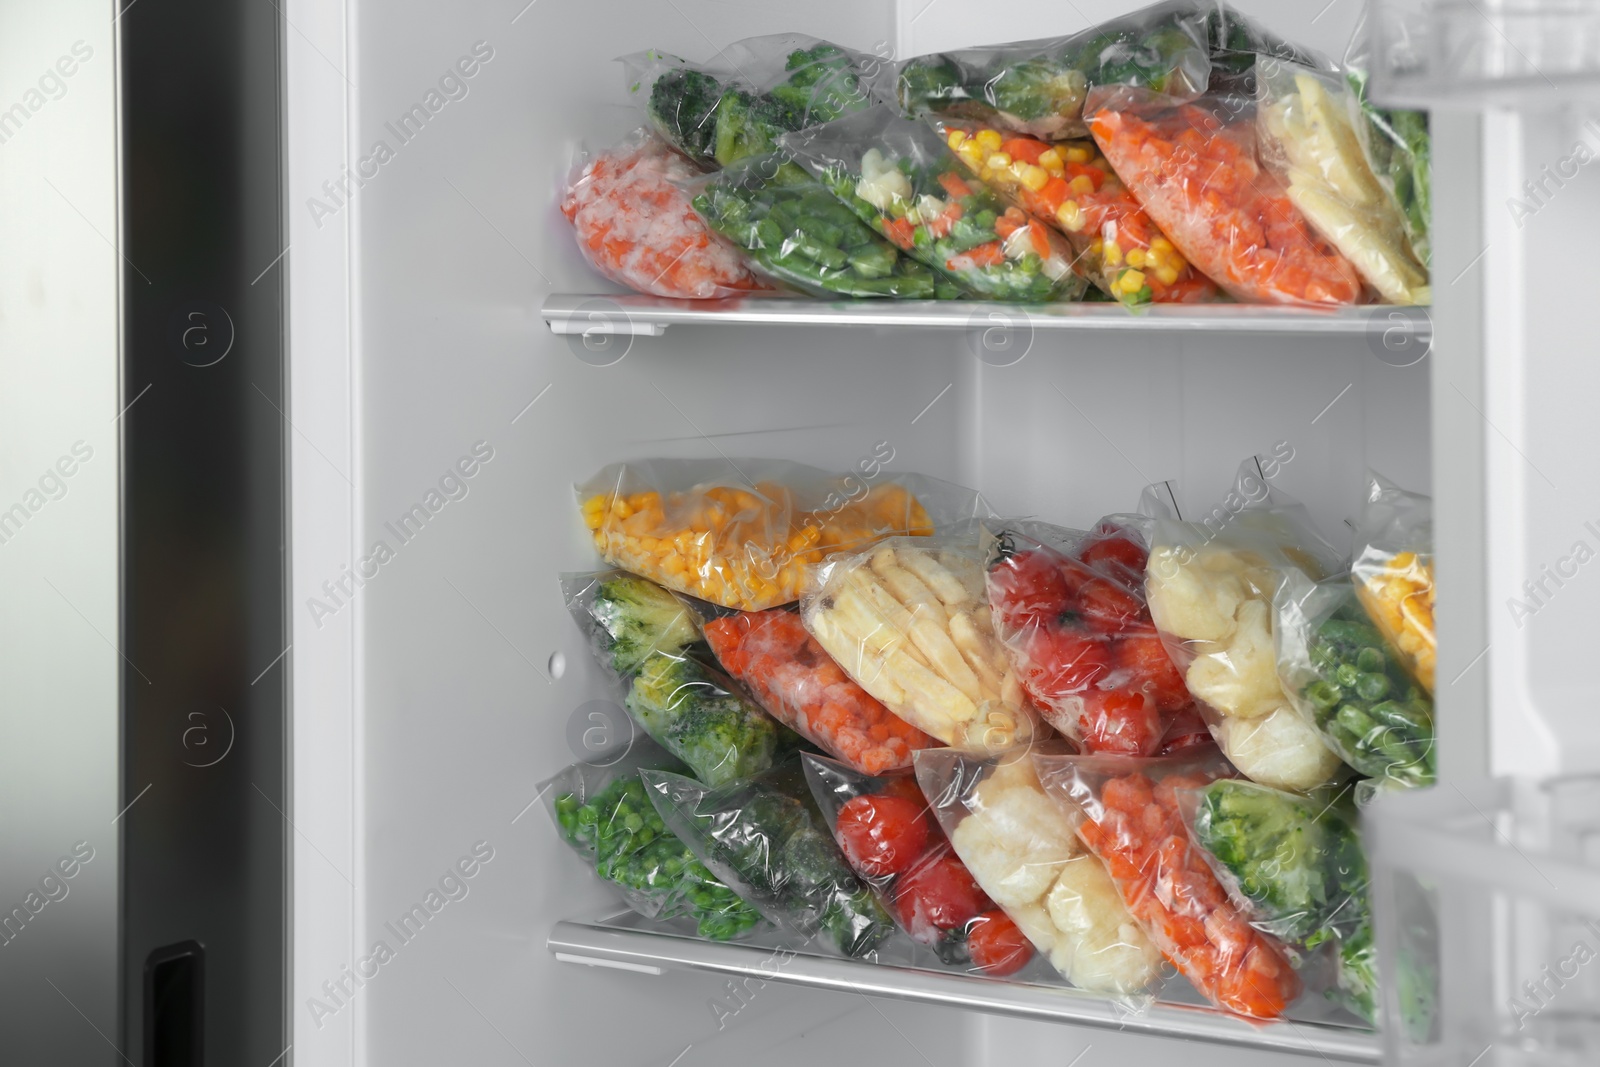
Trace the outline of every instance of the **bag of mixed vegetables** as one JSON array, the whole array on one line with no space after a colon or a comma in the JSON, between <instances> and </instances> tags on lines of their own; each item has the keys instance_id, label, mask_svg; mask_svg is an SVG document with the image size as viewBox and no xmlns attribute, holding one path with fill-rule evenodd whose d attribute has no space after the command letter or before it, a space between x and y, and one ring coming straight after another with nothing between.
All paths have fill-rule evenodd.
<instances>
[{"instance_id":1,"label":"bag of mixed vegetables","mask_svg":"<svg viewBox=\"0 0 1600 1067\"><path fill-rule=\"evenodd\" d=\"M746 777L770 767L782 751L795 747L799 740L739 693L734 684L691 649L699 637L691 614L670 592L634 574L615 570L592 574L564 575L561 582L568 607L602 666L627 687L623 703L633 720L664 749L687 764L701 781L718 784Z\"/></svg>"},{"instance_id":2,"label":"bag of mixed vegetables","mask_svg":"<svg viewBox=\"0 0 1600 1067\"><path fill-rule=\"evenodd\" d=\"M1081 816L1075 807L1046 795L1025 749L988 758L946 749L920 751L916 759L917 779L958 857L986 895L1001 908L1059 974L1080 989L1121 999L1135 1006L1147 1003L1160 981L1161 953L1127 908L1102 863L1079 843L1074 826Z\"/></svg>"},{"instance_id":3,"label":"bag of mixed vegetables","mask_svg":"<svg viewBox=\"0 0 1600 1067\"><path fill-rule=\"evenodd\" d=\"M1278 668L1283 687L1298 710L1319 728L1325 741L1347 764L1365 776L1411 786L1431 785L1437 776L1433 701L1407 672L1363 611L1349 576L1342 574L1317 583L1292 570L1284 575L1275 603Z\"/></svg>"},{"instance_id":4,"label":"bag of mixed vegetables","mask_svg":"<svg viewBox=\"0 0 1600 1067\"><path fill-rule=\"evenodd\" d=\"M920 474L888 474L894 450L884 441L852 471L837 476L806 465L770 459L702 460L650 459L611 464L575 488L581 514L603 560L672 589L729 609L759 610L799 599L807 566L836 552L858 550L886 536L931 534L937 526L989 513L979 494Z\"/></svg>"},{"instance_id":5,"label":"bag of mixed vegetables","mask_svg":"<svg viewBox=\"0 0 1600 1067\"><path fill-rule=\"evenodd\" d=\"M744 159L722 171L687 184L695 209L710 228L740 248L765 276L817 297L890 297L902 299L954 299L962 294L959 286L908 255L863 222L825 186L808 176L784 152Z\"/></svg>"},{"instance_id":6,"label":"bag of mixed vegetables","mask_svg":"<svg viewBox=\"0 0 1600 1067\"><path fill-rule=\"evenodd\" d=\"M1073 300L1083 293L1084 283L1074 272L1072 246L1051 228L1005 200L979 180L967 178L939 134L923 123L905 119L887 105L882 105L783 138L781 146L860 218L902 251L976 295L1018 302Z\"/></svg>"},{"instance_id":7,"label":"bag of mixed vegetables","mask_svg":"<svg viewBox=\"0 0 1600 1067\"><path fill-rule=\"evenodd\" d=\"M1079 839L1104 865L1128 909L1162 953L1214 1006L1252 1018L1269 1019L1280 1016L1301 991L1300 981L1281 942L1255 928L1231 901L1201 852L1190 839L1178 797L1183 791L1203 787L1231 772L1226 763L1214 755L1200 760L1166 758L1153 760L1108 756L1061 756L1035 752L1032 759L1041 782L1051 794L1078 806L1083 816L1076 828Z\"/></svg>"},{"instance_id":8,"label":"bag of mixed vegetables","mask_svg":"<svg viewBox=\"0 0 1600 1067\"><path fill-rule=\"evenodd\" d=\"M1034 947L1011 919L987 896L952 849L912 775L881 777L862 776L839 763L807 754L802 758L811 788L851 869L886 902L897 923L917 945L928 946L941 964L989 977L1007 977L1026 970L1035 958ZM1026 977L1049 970L1035 965Z\"/></svg>"},{"instance_id":9,"label":"bag of mixed vegetables","mask_svg":"<svg viewBox=\"0 0 1600 1067\"><path fill-rule=\"evenodd\" d=\"M1323 742L1317 729L1295 710L1279 679L1274 642L1273 599L1283 572L1297 568L1316 580L1343 569L1337 551L1317 534L1304 507L1268 485L1261 462L1253 458L1241 467L1232 492L1201 521L1182 522L1167 484L1163 496L1147 490L1142 506L1156 516L1152 548L1146 570L1146 592L1152 618L1190 693L1198 700L1216 743L1241 772L1264 785L1305 792L1330 782L1340 769L1340 760Z\"/></svg>"},{"instance_id":10,"label":"bag of mixed vegetables","mask_svg":"<svg viewBox=\"0 0 1600 1067\"><path fill-rule=\"evenodd\" d=\"M1285 188L1289 200L1356 269L1385 302L1397 304L1428 304L1431 299L1428 271L1412 249L1404 215L1392 189L1376 177L1358 131L1363 121L1356 98L1342 74L1318 72L1289 63L1263 64L1258 70L1258 128L1262 160Z\"/></svg>"},{"instance_id":11,"label":"bag of mixed vegetables","mask_svg":"<svg viewBox=\"0 0 1600 1067\"><path fill-rule=\"evenodd\" d=\"M859 773L873 775L910 768L914 751L938 743L895 715L852 680L805 629L798 613L783 609L756 612L719 613L702 620L701 631L720 665L759 702L770 715Z\"/></svg>"},{"instance_id":12,"label":"bag of mixed vegetables","mask_svg":"<svg viewBox=\"0 0 1600 1067\"><path fill-rule=\"evenodd\" d=\"M993 542L985 581L994 628L1024 689L1052 725L1085 751L1150 756L1160 752L1173 719L1194 703L1152 622L1143 592L1147 550L1137 529L1104 519L1090 535L1061 530L1052 536L1030 523L1007 524Z\"/></svg>"},{"instance_id":13,"label":"bag of mixed vegetables","mask_svg":"<svg viewBox=\"0 0 1600 1067\"><path fill-rule=\"evenodd\" d=\"M953 532L928 538L891 538L857 554L837 555L811 568L801 610L806 628L852 679L893 713L940 742L967 750L992 753L1033 740L1044 730L995 634L983 581L989 534L975 521Z\"/></svg>"},{"instance_id":14,"label":"bag of mixed vegetables","mask_svg":"<svg viewBox=\"0 0 1600 1067\"><path fill-rule=\"evenodd\" d=\"M577 762L539 787L562 839L589 863L600 878L619 887L628 906L645 917L665 921L683 917L693 920L700 936L719 941L733 940L764 925L761 915L718 879L666 827L649 800L638 772L641 767L677 771L684 766L648 741L636 742L622 759L605 766Z\"/></svg>"},{"instance_id":15,"label":"bag of mixed vegetables","mask_svg":"<svg viewBox=\"0 0 1600 1067\"><path fill-rule=\"evenodd\" d=\"M1369 12L1364 5L1342 64L1359 105L1364 127L1363 144L1374 172L1392 192L1402 211L1412 248L1424 266L1431 264L1431 142L1428 111L1382 108L1372 104L1367 94L1369 59L1366 50L1370 37L1365 23Z\"/></svg>"},{"instance_id":16,"label":"bag of mixed vegetables","mask_svg":"<svg viewBox=\"0 0 1600 1067\"><path fill-rule=\"evenodd\" d=\"M678 774L647 769L640 772L648 793L663 821L715 875L777 925L808 938L822 931L828 942L849 958L866 956L894 932L894 924L870 889L863 885L847 866L812 798L798 762L790 761L753 778L714 788Z\"/></svg>"},{"instance_id":17,"label":"bag of mixed vegetables","mask_svg":"<svg viewBox=\"0 0 1600 1067\"><path fill-rule=\"evenodd\" d=\"M1065 234L1074 251L1074 269L1104 293L1131 308L1154 302L1201 302L1217 299L1217 287L1190 265L1152 221L1090 141L1050 142L981 125L941 119L937 124L952 151L972 175Z\"/></svg>"},{"instance_id":18,"label":"bag of mixed vegetables","mask_svg":"<svg viewBox=\"0 0 1600 1067\"><path fill-rule=\"evenodd\" d=\"M746 39L729 46L708 63L698 64L653 49L623 57L629 93L645 99L645 110L654 128L670 143L705 169L723 167L748 157L771 152L781 134L805 128L869 106L870 99L861 78L872 73L876 60L802 34L786 33Z\"/></svg>"},{"instance_id":19,"label":"bag of mixed vegetables","mask_svg":"<svg viewBox=\"0 0 1600 1067\"><path fill-rule=\"evenodd\" d=\"M1379 629L1392 652L1430 695L1434 690L1436 651L1434 605L1432 509L1431 498L1403 490L1376 473L1369 473L1365 506L1357 535L1352 577L1358 597L1370 620Z\"/></svg>"}]
</instances>

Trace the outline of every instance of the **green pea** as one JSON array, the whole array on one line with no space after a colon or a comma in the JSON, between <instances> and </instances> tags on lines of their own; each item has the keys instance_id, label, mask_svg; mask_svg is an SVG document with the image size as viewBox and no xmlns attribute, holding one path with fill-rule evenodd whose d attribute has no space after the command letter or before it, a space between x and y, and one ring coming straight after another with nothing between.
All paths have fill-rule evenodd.
<instances>
[{"instance_id":1,"label":"green pea","mask_svg":"<svg viewBox=\"0 0 1600 1067\"><path fill-rule=\"evenodd\" d=\"M1379 673L1386 670L1386 658L1382 651L1374 647L1362 648L1357 657L1357 665L1362 671L1372 673Z\"/></svg>"}]
</instances>

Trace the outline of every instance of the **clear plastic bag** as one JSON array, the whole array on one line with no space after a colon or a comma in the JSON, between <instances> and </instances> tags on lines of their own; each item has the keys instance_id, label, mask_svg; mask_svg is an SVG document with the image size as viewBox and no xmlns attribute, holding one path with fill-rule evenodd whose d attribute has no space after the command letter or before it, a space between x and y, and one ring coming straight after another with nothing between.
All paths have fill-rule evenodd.
<instances>
[{"instance_id":1,"label":"clear plastic bag","mask_svg":"<svg viewBox=\"0 0 1600 1067\"><path fill-rule=\"evenodd\" d=\"M1365 127L1363 143L1373 170L1391 191L1401 209L1412 248L1424 265L1431 265L1431 143L1429 115L1427 111L1380 108L1372 103L1367 95L1368 71L1372 68L1366 50L1369 37L1366 23L1368 11L1364 6L1342 64L1358 101Z\"/></svg>"},{"instance_id":2,"label":"clear plastic bag","mask_svg":"<svg viewBox=\"0 0 1600 1067\"><path fill-rule=\"evenodd\" d=\"M613 679L626 683L655 653L677 654L700 639L695 617L686 604L658 584L620 569L596 572L563 574L559 577L564 601L570 613L584 634L597 661Z\"/></svg>"},{"instance_id":3,"label":"clear plastic bag","mask_svg":"<svg viewBox=\"0 0 1600 1067\"><path fill-rule=\"evenodd\" d=\"M894 449L883 441L850 472L838 476L801 464L769 459L697 460L647 459L609 465L575 488L581 513L603 559L671 589L725 607L755 611L798 600L806 566L835 552L857 550L885 536L932 533L934 527L989 513L979 494L920 474L890 474L885 467L894 457Z\"/></svg>"},{"instance_id":4,"label":"clear plastic bag","mask_svg":"<svg viewBox=\"0 0 1600 1067\"><path fill-rule=\"evenodd\" d=\"M817 297L952 299L963 295L959 286L901 251L860 219L822 184L811 178L782 152L742 160L720 172L687 184L695 209L711 229L736 244L765 276Z\"/></svg>"},{"instance_id":5,"label":"clear plastic bag","mask_svg":"<svg viewBox=\"0 0 1600 1067\"><path fill-rule=\"evenodd\" d=\"M906 119L885 104L783 138L781 146L858 216L897 248L975 295L1018 302L1074 300L1084 292L1084 282L1073 270L1073 248L1059 233L999 196L981 181L963 176L961 166L938 133L922 123Z\"/></svg>"},{"instance_id":6,"label":"clear plastic bag","mask_svg":"<svg viewBox=\"0 0 1600 1067\"><path fill-rule=\"evenodd\" d=\"M1258 131L1262 161L1285 188L1289 200L1356 269L1385 302L1396 304L1428 304L1431 300L1428 271L1413 250L1404 216L1391 187L1377 179L1359 133L1364 124L1356 98L1342 73L1322 73L1288 63L1262 63L1258 69Z\"/></svg>"},{"instance_id":7,"label":"clear plastic bag","mask_svg":"<svg viewBox=\"0 0 1600 1067\"><path fill-rule=\"evenodd\" d=\"M937 742L895 715L853 681L805 629L798 614L781 608L762 611L721 614L702 620L701 629L718 663L760 703L773 717L861 774L874 775L910 768L915 749L936 746Z\"/></svg>"},{"instance_id":8,"label":"clear plastic bag","mask_svg":"<svg viewBox=\"0 0 1600 1067\"><path fill-rule=\"evenodd\" d=\"M733 940L764 925L761 916L708 870L683 843L670 833L650 802L638 773L640 768L680 771L683 765L648 742L636 743L622 759L604 766L575 763L539 787L561 838L585 859L599 877L618 886L629 906L644 917L665 920L683 916L695 921L699 935L717 941Z\"/></svg>"},{"instance_id":9,"label":"clear plastic bag","mask_svg":"<svg viewBox=\"0 0 1600 1067\"><path fill-rule=\"evenodd\" d=\"M1086 851L1075 835L1078 810L1047 795L1035 774L1026 749L988 758L946 749L920 751L916 759L917 780L956 853L987 895L999 905L1060 975L1079 988L1119 999L1135 1008L1147 1004L1160 984L1161 952L1134 920L1101 862Z\"/></svg>"},{"instance_id":10,"label":"clear plastic bag","mask_svg":"<svg viewBox=\"0 0 1600 1067\"><path fill-rule=\"evenodd\" d=\"M1157 517L1146 575L1146 593L1153 620L1220 748L1245 775L1266 785L1302 792L1330 783L1341 764L1313 726L1294 709L1278 677L1274 636L1273 600L1282 572L1296 568L1317 579L1344 569L1338 552L1317 534L1303 506L1270 487L1256 458L1241 466L1233 491L1201 521L1183 522L1174 508ZM1156 499L1147 490L1146 507Z\"/></svg>"},{"instance_id":11,"label":"clear plastic bag","mask_svg":"<svg viewBox=\"0 0 1600 1067\"><path fill-rule=\"evenodd\" d=\"M1365 776L1409 786L1425 786L1435 782L1437 761L1433 702L1397 660L1377 628L1368 621L1348 576L1342 574L1316 584L1293 570L1285 574L1275 600L1278 671L1285 691L1302 715L1317 726L1327 744L1349 765Z\"/></svg>"},{"instance_id":12,"label":"clear plastic bag","mask_svg":"<svg viewBox=\"0 0 1600 1067\"><path fill-rule=\"evenodd\" d=\"M688 162L653 133L640 129L618 144L584 161L571 176L561 198L561 211L573 225L578 246L589 265L606 278L641 293L671 298L708 299L743 295L771 288L750 272L737 248L706 228L681 184L698 174Z\"/></svg>"},{"instance_id":13,"label":"clear plastic bag","mask_svg":"<svg viewBox=\"0 0 1600 1067\"><path fill-rule=\"evenodd\" d=\"M857 683L899 717L945 744L972 751L995 752L1035 739L1043 728L995 634L983 583L989 533L976 521L959 530L929 538L891 538L859 553L837 555L809 569L802 611L807 630Z\"/></svg>"},{"instance_id":14,"label":"clear plastic bag","mask_svg":"<svg viewBox=\"0 0 1600 1067\"><path fill-rule=\"evenodd\" d=\"M1434 606L1432 498L1403 490L1376 473L1369 473L1366 503L1356 537L1357 546L1351 574L1361 604L1401 662L1430 695L1434 692L1436 649Z\"/></svg>"},{"instance_id":15,"label":"clear plastic bag","mask_svg":"<svg viewBox=\"0 0 1600 1067\"><path fill-rule=\"evenodd\" d=\"M1302 985L1282 944L1253 927L1234 905L1189 834L1178 798L1181 791L1202 787L1229 772L1226 763L1216 756L1202 761L1098 756L1061 756L1035 753L1032 760L1046 790L1077 805L1084 815L1076 831L1089 850L1103 862L1128 909L1164 955L1214 1006L1252 1018L1278 1018L1300 993Z\"/></svg>"},{"instance_id":16,"label":"clear plastic bag","mask_svg":"<svg viewBox=\"0 0 1600 1067\"><path fill-rule=\"evenodd\" d=\"M1020 524L1005 527L992 544L986 575L986 589L995 631L1026 692L1051 724L1085 751L1150 756L1160 752L1174 717L1194 703L1151 620L1143 592L1148 550L1136 529L1103 520L1092 533L1038 537L1039 530ZM1052 547L1071 539L1071 549Z\"/></svg>"},{"instance_id":17,"label":"clear plastic bag","mask_svg":"<svg viewBox=\"0 0 1600 1067\"><path fill-rule=\"evenodd\" d=\"M811 796L800 766L793 760L750 779L715 788L674 773L652 770L640 771L650 798L667 826L691 848L708 869L777 925L809 939L821 932L829 943L848 957L865 957L894 932L894 924L872 892L849 870Z\"/></svg>"},{"instance_id":18,"label":"clear plastic bag","mask_svg":"<svg viewBox=\"0 0 1600 1067\"><path fill-rule=\"evenodd\" d=\"M662 137L704 168L715 168L772 151L782 133L805 128L869 106L871 100L863 79L871 79L877 60L806 35L785 33L745 39L727 47L707 64L694 63L653 49L623 57L629 94L642 98L649 120Z\"/></svg>"},{"instance_id":19,"label":"clear plastic bag","mask_svg":"<svg viewBox=\"0 0 1600 1067\"><path fill-rule=\"evenodd\" d=\"M941 119L937 124L954 154L968 171L1031 214L1063 232L1074 250L1074 269L1105 294L1133 309L1149 303L1204 302L1219 298L1217 287L1189 264L1154 223L1090 141L1049 142L977 124Z\"/></svg>"},{"instance_id":20,"label":"clear plastic bag","mask_svg":"<svg viewBox=\"0 0 1600 1067\"><path fill-rule=\"evenodd\" d=\"M1093 94L1085 113L1096 142L1116 172L1184 258L1239 301L1327 306L1354 304L1364 301L1363 280L1354 265L1318 235L1259 156L1255 100L1245 93L1213 92L1190 103L1174 104L1170 99L1121 88Z\"/></svg>"}]
</instances>

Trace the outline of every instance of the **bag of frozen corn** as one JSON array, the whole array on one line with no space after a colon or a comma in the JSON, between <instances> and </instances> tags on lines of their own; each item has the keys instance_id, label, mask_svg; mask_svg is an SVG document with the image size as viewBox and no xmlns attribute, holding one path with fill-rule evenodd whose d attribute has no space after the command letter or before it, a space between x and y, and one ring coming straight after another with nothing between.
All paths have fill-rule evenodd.
<instances>
[{"instance_id":1,"label":"bag of frozen corn","mask_svg":"<svg viewBox=\"0 0 1600 1067\"><path fill-rule=\"evenodd\" d=\"M1369 472L1366 503L1356 539L1352 576L1362 607L1406 668L1430 695L1434 691L1436 644L1434 625L1434 600L1432 506L1430 497L1405 491L1377 474Z\"/></svg>"}]
</instances>

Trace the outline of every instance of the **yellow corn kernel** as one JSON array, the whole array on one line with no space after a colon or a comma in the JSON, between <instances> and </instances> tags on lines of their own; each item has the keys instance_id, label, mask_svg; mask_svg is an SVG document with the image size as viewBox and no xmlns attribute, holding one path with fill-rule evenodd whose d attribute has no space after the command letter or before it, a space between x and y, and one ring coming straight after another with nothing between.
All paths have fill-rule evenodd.
<instances>
[{"instance_id":1,"label":"yellow corn kernel","mask_svg":"<svg viewBox=\"0 0 1600 1067\"><path fill-rule=\"evenodd\" d=\"M958 150L961 146L963 142L967 140L967 135L964 131L957 129L951 129L947 136L947 143L952 150Z\"/></svg>"},{"instance_id":2,"label":"yellow corn kernel","mask_svg":"<svg viewBox=\"0 0 1600 1067\"><path fill-rule=\"evenodd\" d=\"M1136 247L1129 250L1126 254L1126 261L1131 268L1142 269L1147 266L1147 254L1144 249Z\"/></svg>"},{"instance_id":3,"label":"yellow corn kernel","mask_svg":"<svg viewBox=\"0 0 1600 1067\"><path fill-rule=\"evenodd\" d=\"M1038 165L1046 169L1059 172L1064 167L1064 161L1059 151L1055 148L1050 148L1041 153L1037 161Z\"/></svg>"},{"instance_id":4,"label":"yellow corn kernel","mask_svg":"<svg viewBox=\"0 0 1600 1067\"><path fill-rule=\"evenodd\" d=\"M1150 245L1151 250L1163 253L1171 252L1175 249L1166 238L1161 236L1156 236L1151 240Z\"/></svg>"},{"instance_id":5,"label":"yellow corn kernel","mask_svg":"<svg viewBox=\"0 0 1600 1067\"><path fill-rule=\"evenodd\" d=\"M1044 168L1034 165L1027 165L1021 177L1022 184L1032 191L1040 191L1049 180L1049 174Z\"/></svg>"},{"instance_id":6,"label":"yellow corn kernel","mask_svg":"<svg viewBox=\"0 0 1600 1067\"><path fill-rule=\"evenodd\" d=\"M995 176L995 172L991 167L984 165L978 171L980 179L986 182L994 181Z\"/></svg>"},{"instance_id":7,"label":"yellow corn kernel","mask_svg":"<svg viewBox=\"0 0 1600 1067\"><path fill-rule=\"evenodd\" d=\"M1070 146L1066 148L1065 157L1068 162L1077 163L1088 163L1092 157L1092 153L1090 149L1079 146Z\"/></svg>"},{"instance_id":8,"label":"yellow corn kernel","mask_svg":"<svg viewBox=\"0 0 1600 1067\"><path fill-rule=\"evenodd\" d=\"M997 171L1005 169L1009 167L1012 161L1010 156L1006 153L997 151L989 154L986 160L986 165L990 168Z\"/></svg>"},{"instance_id":9,"label":"yellow corn kernel","mask_svg":"<svg viewBox=\"0 0 1600 1067\"><path fill-rule=\"evenodd\" d=\"M1102 252L1105 263L1109 266L1118 266L1124 261L1120 246L1114 241L1107 240L1104 244Z\"/></svg>"},{"instance_id":10,"label":"yellow corn kernel","mask_svg":"<svg viewBox=\"0 0 1600 1067\"><path fill-rule=\"evenodd\" d=\"M1085 214L1076 201L1069 200L1064 202L1057 211L1057 220L1065 231L1072 232L1079 232L1085 224Z\"/></svg>"},{"instance_id":11,"label":"yellow corn kernel","mask_svg":"<svg viewBox=\"0 0 1600 1067\"><path fill-rule=\"evenodd\" d=\"M992 153L998 150L1003 142L1003 138L998 131L991 129L982 129L975 135L975 139L980 149L987 153Z\"/></svg>"},{"instance_id":12,"label":"yellow corn kernel","mask_svg":"<svg viewBox=\"0 0 1600 1067\"><path fill-rule=\"evenodd\" d=\"M1145 276L1140 270L1128 270L1122 274L1121 279L1124 291L1129 294L1136 293L1145 286Z\"/></svg>"},{"instance_id":13,"label":"yellow corn kernel","mask_svg":"<svg viewBox=\"0 0 1600 1067\"><path fill-rule=\"evenodd\" d=\"M1089 247L1090 254L1098 256L1102 254L1104 246L1103 240L1097 237L1091 243Z\"/></svg>"},{"instance_id":14,"label":"yellow corn kernel","mask_svg":"<svg viewBox=\"0 0 1600 1067\"><path fill-rule=\"evenodd\" d=\"M1164 286L1171 286L1175 284L1179 276L1179 271L1169 266L1164 265L1157 268L1155 272L1158 279Z\"/></svg>"},{"instance_id":15,"label":"yellow corn kernel","mask_svg":"<svg viewBox=\"0 0 1600 1067\"><path fill-rule=\"evenodd\" d=\"M1088 176L1080 174L1068 183L1069 187L1073 194L1080 197L1092 194L1094 190L1093 180Z\"/></svg>"}]
</instances>

